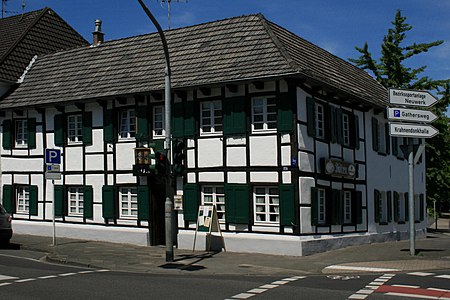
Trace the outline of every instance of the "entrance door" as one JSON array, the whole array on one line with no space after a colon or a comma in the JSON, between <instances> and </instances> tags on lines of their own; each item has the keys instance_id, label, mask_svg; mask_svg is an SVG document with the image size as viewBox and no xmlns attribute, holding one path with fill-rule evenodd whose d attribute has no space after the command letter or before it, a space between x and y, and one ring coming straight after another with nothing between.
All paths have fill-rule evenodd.
<instances>
[{"instance_id":1,"label":"entrance door","mask_svg":"<svg viewBox=\"0 0 450 300\"><path fill-rule=\"evenodd\" d=\"M165 184L159 180L155 177L149 177L150 183L151 194L150 213L150 243L152 246L159 245L165 245Z\"/></svg>"}]
</instances>

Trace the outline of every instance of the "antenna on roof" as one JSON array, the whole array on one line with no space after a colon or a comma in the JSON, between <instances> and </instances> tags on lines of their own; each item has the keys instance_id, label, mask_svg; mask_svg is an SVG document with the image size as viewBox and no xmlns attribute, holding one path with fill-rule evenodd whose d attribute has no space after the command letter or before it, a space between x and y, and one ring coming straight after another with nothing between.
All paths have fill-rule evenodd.
<instances>
[{"instance_id":1,"label":"antenna on roof","mask_svg":"<svg viewBox=\"0 0 450 300\"><path fill-rule=\"evenodd\" d=\"M177 2L182 2L186 3L189 1L187 0L158 0L160 3L167 2L168 12L168 28L170 31L170 24L171 8L171 3L172 1Z\"/></svg>"},{"instance_id":2,"label":"antenna on roof","mask_svg":"<svg viewBox=\"0 0 450 300\"><path fill-rule=\"evenodd\" d=\"M4 18L5 16L5 14L17 14L20 12L14 11L10 11L6 9L7 3L10 0L1 0L2 4L1 13L1 18ZM24 5L24 0L22 0L22 15L25 3Z\"/></svg>"}]
</instances>

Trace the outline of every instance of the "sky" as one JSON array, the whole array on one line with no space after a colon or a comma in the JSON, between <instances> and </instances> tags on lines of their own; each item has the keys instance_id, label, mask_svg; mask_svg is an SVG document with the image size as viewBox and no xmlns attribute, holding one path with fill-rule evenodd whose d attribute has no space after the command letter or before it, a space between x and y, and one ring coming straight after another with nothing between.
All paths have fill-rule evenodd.
<instances>
[{"instance_id":1,"label":"sky","mask_svg":"<svg viewBox=\"0 0 450 300\"><path fill-rule=\"evenodd\" d=\"M433 79L450 79L450 0L171 0L171 25L172 29L248 14L261 13L269 20L305 39L344 59L357 58L360 54L355 50L355 46L362 47L366 41L374 57L379 57L382 40L387 31L391 27L397 10L401 10L403 16L407 16L407 23L414 27L407 34L406 44L421 43L443 40L444 44L434 48L410 61L410 67L428 66L423 74ZM6 9L20 14L22 2L25 2L25 11L27 12L47 7L51 8L76 30L88 40L92 40L95 18L103 21L102 30L105 34L105 41L155 32L156 30L136 0L7 0ZM168 29L167 0L143 0L164 28Z\"/></svg>"}]
</instances>

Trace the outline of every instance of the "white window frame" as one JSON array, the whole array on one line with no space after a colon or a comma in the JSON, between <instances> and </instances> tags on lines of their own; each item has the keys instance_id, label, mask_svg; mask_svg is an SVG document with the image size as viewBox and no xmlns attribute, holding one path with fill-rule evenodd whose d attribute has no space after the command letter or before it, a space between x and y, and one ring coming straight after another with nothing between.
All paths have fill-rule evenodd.
<instances>
[{"instance_id":1,"label":"white window frame","mask_svg":"<svg viewBox=\"0 0 450 300\"><path fill-rule=\"evenodd\" d=\"M350 117L347 113L343 113L342 116L342 129L343 139L343 143L345 146L349 146L350 144Z\"/></svg>"},{"instance_id":2,"label":"white window frame","mask_svg":"<svg viewBox=\"0 0 450 300\"><path fill-rule=\"evenodd\" d=\"M200 135L214 134L223 133L223 122L222 107L222 103L219 99L214 101L205 101L200 103Z\"/></svg>"},{"instance_id":3,"label":"white window frame","mask_svg":"<svg viewBox=\"0 0 450 300\"><path fill-rule=\"evenodd\" d=\"M317 191L318 211L317 210L318 216L317 215L318 224L326 224L326 216L327 218L326 211L327 210L326 203L326 190L322 188L318 188Z\"/></svg>"},{"instance_id":4,"label":"white window frame","mask_svg":"<svg viewBox=\"0 0 450 300\"><path fill-rule=\"evenodd\" d=\"M258 97L252 98L252 132L271 131L276 131L277 127L277 113L276 96L265 96L263 97ZM275 109L272 111L270 110ZM255 128L260 127L262 128Z\"/></svg>"},{"instance_id":5,"label":"white window frame","mask_svg":"<svg viewBox=\"0 0 450 300\"><path fill-rule=\"evenodd\" d=\"M214 205L216 208L217 213L219 221L224 222L225 222L225 198L224 187L222 186L214 186L208 185L206 186L202 186L201 197L202 206L203 205Z\"/></svg>"},{"instance_id":6,"label":"white window frame","mask_svg":"<svg viewBox=\"0 0 450 300\"><path fill-rule=\"evenodd\" d=\"M71 216L83 216L84 210L84 197L83 188L81 187L68 187L67 194L68 192L67 198L68 196L68 215Z\"/></svg>"},{"instance_id":7,"label":"white window frame","mask_svg":"<svg viewBox=\"0 0 450 300\"><path fill-rule=\"evenodd\" d=\"M25 186L18 186L16 189L16 212L19 213L29 213L30 195L29 187Z\"/></svg>"},{"instance_id":8,"label":"white window frame","mask_svg":"<svg viewBox=\"0 0 450 300\"><path fill-rule=\"evenodd\" d=\"M280 222L280 218L279 191L277 187L267 186L256 186L253 190L254 220L255 224L274 224L278 225ZM258 193L259 189L263 190L263 193ZM262 202L257 201L262 199ZM272 192L276 191L276 193Z\"/></svg>"},{"instance_id":9,"label":"white window frame","mask_svg":"<svg viewBox=\"0 0 450 300\"><path fill-rule=\"evenodd\" d=\"M82 143L83 133L83 119L82 114L75 114L71 115L67 115L67 139L69 144L73 144Z\"/></svg>"},{"instance_id":10,"label":"white window frame","mask_svg":"<svg viewBox=\"0 0 450 300\"><path fill-rule=\"evenodd\" d=\"M325 137L325 118L324 120L325 114L325 109L324 105L319 103L315 103L315 124L316 138L319 138L324 139Z\"/></svg>"},{"instance_id":11,"label":"white window frame","mask_svg":"<svg viewBox=\"0 0 450 300\"><path fill-rule=\"evenodd\" d=\"M15 120L15 146L18 147L27 147L28 143L28 120L26 119Z\"/></svg>"},{"instance_id":12,"label":"white window frame","mask_svg":"<svg viewBox=\"0 0 450 300\"><path fill-rule=\"evenodd\" d=\"M165 137L165 109L164 105L153 106L153 119L152 117L153 123L153 128L152 133L154 138L161 138Z\"/></svg>"},{"instance_id":13,"label":"white window frame","mask_svg":"<svg viewBox=\"0 0 450 300\"><path fill-rule=\"evenodd\" d=\"M352 223L352 195L351 191L343 191L344 217L344 223L347 224Z\"/></svg>"},{"instance_id":14,"label":"white window frame","mask_svg":"<svg viewBox=\"0 0 450 300\"><path fill-rule=\"evenodd\" d=\"M119 187L119 217L125 219L137 219L138 215L138 202L137 187Z\"/></svg>"},{"instance_id":15,"label":"white window frame","mask_svg":"<svg viewBox=\"0 0 450 300\"><path fill-rule=\"evenodd\" d=\"M133 140L135 139L136 131L136 114L135 109L130 108L128 109L123 109L119 111L119 140Z\"/></svg>"}]
</instances>

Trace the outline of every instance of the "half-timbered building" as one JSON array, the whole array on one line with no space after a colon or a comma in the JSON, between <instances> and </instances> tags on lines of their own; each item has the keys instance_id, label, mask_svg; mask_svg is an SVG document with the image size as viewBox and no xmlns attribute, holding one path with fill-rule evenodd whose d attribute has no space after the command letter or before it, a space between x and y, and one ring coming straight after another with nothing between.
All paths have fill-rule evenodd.
<instances>
[{"instance_id":1,"label":"half-timbered building","mask_svg":"<svg viewBox=\"0 0 450 300\"><path fill-rule=\"evenodd\" d=\"M182 199L182 207L177 213L178 247L192 248L199 205L215 205L227 250L293 255L304 255L353 244L407 238L408 222L415 221L418 235L425 233L424 163L415 167L417 212L413 221L407 218L407 164L400 149L403 140L389 138L384 112L387 101L387 91L367 73L256 14L166 31L171 56L173 97L172 136L174 143L183 142L185 170L176 180L175 196ZM164 56L158 34L149 34L101 43L37 57L20 85L0 101L2 132L1 160L3 204L14 216L15 231L30 234L50 234L54 208L57 224L57 235L147 245L164 244L164 180L136 162L135 149L155 144L154 151L160 150L164 136ZM45 180L45 149L61 149L61 180ZM203 234L197 243L204 243Z\"/></svg>"}]
</instances>

